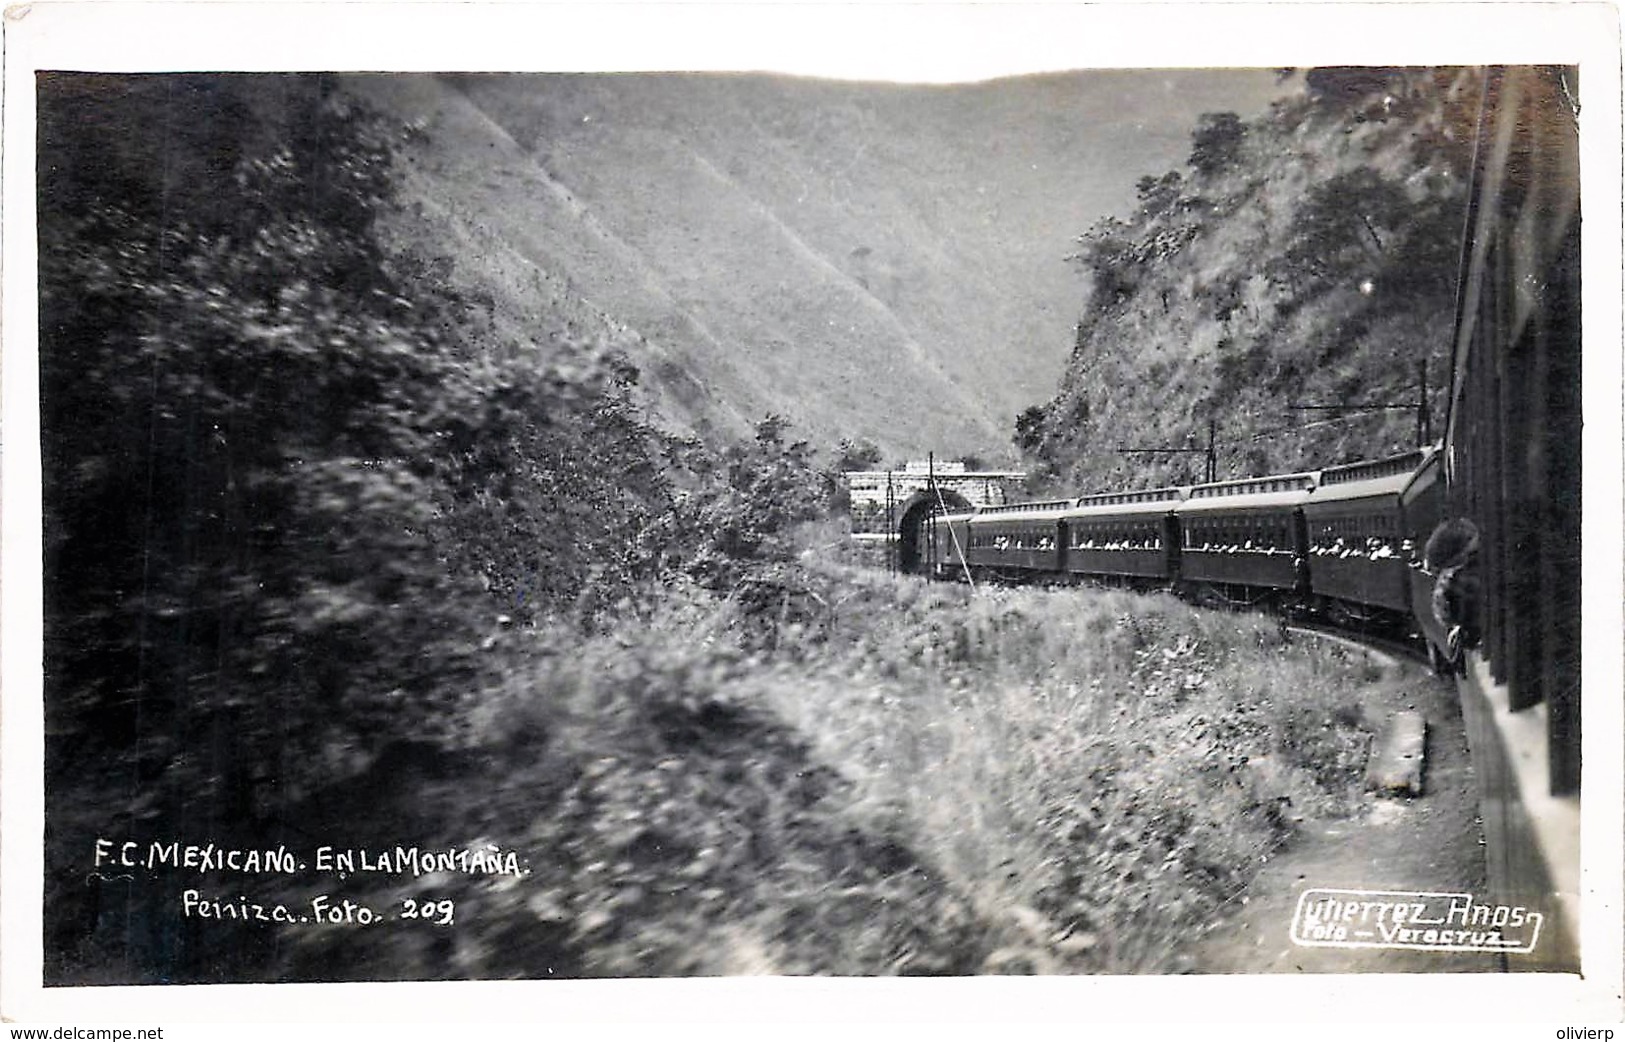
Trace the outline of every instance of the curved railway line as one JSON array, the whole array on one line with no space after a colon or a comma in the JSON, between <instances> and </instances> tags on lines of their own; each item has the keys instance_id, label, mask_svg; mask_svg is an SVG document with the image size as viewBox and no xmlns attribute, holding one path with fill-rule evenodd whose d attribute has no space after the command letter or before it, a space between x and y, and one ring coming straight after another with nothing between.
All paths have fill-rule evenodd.
<instances>
[{"instance_id":1,"label":"curved railway line","mask_svg":"<svg viewBox=\"0 0 1625 1042\"><path fill-rule=\"evenodd\" d=\"M1444 439L1397 457L1182 487L1115 491L942 514L923 521L924 571L938 579L992 578L1168 587L1224 605L1279 607L1318 634L1353 619L1411 633L1435 670L1454 677L1479 790L1491 898L1544 910L1553 926L1536 954L1513 961L1514 968L1578 969L1580 744L1580 474L1579 163L1571 68L1523 67L1486 69L1459 272ZM1378 634L1384 652L1410 654Z\"/></svg>"},{"instance_id":2,"label":"curved railway line","mask_svg":"<svg viewBox=\"0 0 1625 1042\"><path fill-rule=\"evenodd\" d=\"M1365 654L1386 665L1394 665L1403 659L1420 664L1428 664L1428 655L1416 643L1381 637L1366 633L1350 634L1332 627L1300 623L1286 626L1288 634L1297 634L1317 639L1328 640L1348 649Z\"/></svg>"}]
</instances>

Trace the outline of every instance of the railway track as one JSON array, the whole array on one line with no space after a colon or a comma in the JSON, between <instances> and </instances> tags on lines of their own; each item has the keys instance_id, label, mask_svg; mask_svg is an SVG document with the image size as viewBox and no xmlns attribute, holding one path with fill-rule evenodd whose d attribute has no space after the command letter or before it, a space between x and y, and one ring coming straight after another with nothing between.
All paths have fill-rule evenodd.
<instances>
[{"instance_id":1,"label":"railway track","mask_svg":"<svg viewBox=\"0 0 1625 1042\"><path fill-rule=\"evenodd\" d=\"M1362 632L1354 633L1326 624L1299 621L1285 626L1284 632L1328 641L1367 654L1385 665L1397 665L1401 660L1431 668L1429 657L1418 639L1405 639Z\"/></svg>"}]
</instances>

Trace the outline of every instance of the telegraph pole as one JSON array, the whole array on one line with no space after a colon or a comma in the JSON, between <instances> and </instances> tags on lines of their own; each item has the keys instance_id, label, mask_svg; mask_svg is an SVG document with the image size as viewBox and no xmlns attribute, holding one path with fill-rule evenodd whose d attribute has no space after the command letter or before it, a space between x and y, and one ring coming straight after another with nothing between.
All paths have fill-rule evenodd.
<instances>
[{"instance_id":1,"label":"telegraph pole","mask_svg":"<svg viewBox=\"0 0 1625 1042\"><path fill-rule=\"evenodd\" d=\"M1206 465L1205 482L1211 483L1217 480L1216 435L1216 418L1209 417L1208 440L1205 460Z\"/></svg>"}]
</instances>

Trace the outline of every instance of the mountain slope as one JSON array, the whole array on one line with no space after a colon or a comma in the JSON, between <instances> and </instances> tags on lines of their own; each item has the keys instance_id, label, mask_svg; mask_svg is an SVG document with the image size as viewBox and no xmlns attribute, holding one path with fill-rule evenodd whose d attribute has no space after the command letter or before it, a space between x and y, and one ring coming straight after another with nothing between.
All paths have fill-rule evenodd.
<instances>
[{"instance_id":1,"label":"mountain slope","mask_svg":"<svg viewBox=\"0 0 1625 1042\"><path fill-rule=\"evenodd\" d=\"M1073 354L1056 396L1021 417L1018 438L1039 463L1042 482L1067 491L1200 480L1200 455L1129 455L1122 447L1205 447L1209 422L1216 424L1220 478L1286 471L1401 451L1416 444L1421 366L1427 367L1431 412L1438 417L1453 328L1455 273L1477 101L1472 77L1457 70L1325 70L1305 74L1305 91L1256 120L1204 120L1193 135L1192 166L1139 182L1139 206L1129 217L1099 221L1081 240L1077 261L1085 280L1083 313Z\"/></svg>"},{"instance_id":2,"label":"mountain slope","mask_svg":"<svg viewBox=\"0 0 1625 1042\"><path fill-rule=\"evenodd\" d=\"M673 429L741 433L768 411L787 416L800 434L826 446L846 437L869 437L893 457L935 451L1010 456L1009 428L1018 409L1054 388L1076 319L1075 280L1062 261L1078 228L1129 196L1120 155L1172 159L1186 148L1186 123L1164 120L1170 111L1195 113L1209 99L1188 88L1192 74L1117 73L1026 79L946 88L837 83L755 75L627 75L350 77L346 89L421 131L407 147L403 197L416 204L395 232L408 249L454 257L450 279L487 302L495 325L520 342L562 338L610 343L641 370L651 413ZM1237 79L1235 92L1259 106L1274 88L1262 74Z\"/></svg>"}]
</instances>

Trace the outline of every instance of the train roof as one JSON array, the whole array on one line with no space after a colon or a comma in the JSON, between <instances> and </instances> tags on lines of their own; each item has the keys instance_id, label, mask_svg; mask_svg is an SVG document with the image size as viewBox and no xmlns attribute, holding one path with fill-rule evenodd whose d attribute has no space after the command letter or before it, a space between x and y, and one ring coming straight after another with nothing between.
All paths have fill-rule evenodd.
<instances>
[{"instance_id":1,"label":"train roof","mask_svg":"<svg viewBox=\"0 0 1625 1042\"><path fill-rule=\"evenodd\" d=\"M1436 444L1422 450L1422 458L1417 467L1408 478L1400 496L1402 504L1409 505L1426 489L1439 480L1442 451L1442 444Z\"/></svg>"},{"instance_id":2,"label":"train roof","mask_svg":"<svg viewBox=\"0 0 1625 1042\"><path fill-rule=\"evenodd\" d=\"M1195 485L1090 494L1073 500L1046 500L975 508L973 512L949 514L942 517L981 523L1070 518L1103 518L1176 512L1181 514L1303 506L1401 494L1436 450L1428 448L1379 459L1345 464L1317 471L1244 478Z\"/></svg>"},{"instance_id":3,"label":"train roof","mask_svg":"<svg viewBox=\"0 0 1625 1042\"><path fill-rule=\"evenodd\" d=\"M1017 504L1000 507L981 507L970 519L971 524L1005 523L1053 520L1064 516L1073 504L1074 500L1059 500Z\"/></svg>"},{"instance_id":4,"label":"train roof","mask_svg":"<svg viewBox=\"0 0 1625 1042\"><path fill-rule=\"evenodd\" d=\"M1379 460L1358 462L1325 469L1320 474L1319 480L1305 505L1308 510L1318 505L1370 498L1397 497L1408 485L1425 459L1424 451L1420 450Z\"/></svg>"},{"instance_id":5,"label":"train roof","mask_svg":"<svg viewBox=\"0 0 1625 1042\"><path fill-rule=\"evenodd\" d=\"M1395 476L1407 477L1415 471L1430 450L1419 449L1374 460L1361 461L1325 468L1319 473L1318 486L1357 482Z\"/></svg>"},{"instance_id":6,"label":"train roof","mask_svg":"<svg viewBox=\"0 0 1625 1042\"><path fill-rule=\"evenodd\" d=\"M1124 492L1100 493L1079 498L1074 508L1065 516L1083 518L1102 518L1166 514L1172 511L1187 497L1189 489L1184 487L1167 487Z\"/></svg>"},{"instance_id":7,"label":"train roof","mask_svg":"<svg viewBox=\"0 0 1625 1042\"><path fill-rule=\"evenodd\" d=\"M1062 500L1036 501L1008 504L997 506L984 506L976 508L977 514L1038 512L1050 511L1069 507L1075 502L1069 498Z\"/></svg>"},{"instance_id":8,"label":"train roof","mask_svg":"<svg viewBox=\"0 0 1625 1042\"><path fill-rule=\"evenodd\" d=\"M1164 487L1158 488L1120 492L1097 493L1081 497L1075 502L1079 508L1100 505L1159 503L1182 500L1189 494L1188 487Z\"/></svg>"},{"instance_id":9,"label":"train roof","mask_svg":"<svg viewBox=\"0 0 1625 1042\"><path fill-rule=\"evenodd\" d=\"M1173 508L1181 514L1249 509L1264 509L1297 506L1305 502L1315 486L1316 473L1304 472L1209 483L1193 486L1188 497Z\"/></svg>"}]
</instances>

